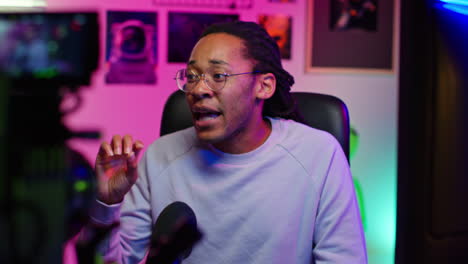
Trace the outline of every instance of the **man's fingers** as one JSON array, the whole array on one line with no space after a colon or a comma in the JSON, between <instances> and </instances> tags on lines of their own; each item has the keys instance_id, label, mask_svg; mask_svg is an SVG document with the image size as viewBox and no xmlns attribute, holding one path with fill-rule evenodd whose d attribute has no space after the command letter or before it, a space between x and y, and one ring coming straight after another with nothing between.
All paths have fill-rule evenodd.
<instances>
[{"instance_id":1,"label":"man's fingers","mask_svg":"<svg viewBox=\"0 0 468 264\"><path fill-rule=\"evenodd\" d=\"M139 153L140 153L144 146L142 142L138 139L133 145L133 150L129 155L127 159L127 168L128 172L127 176L130 182L135 182L138 176L137 175L137 166Z\"/></svg>"},{"instance_id":2,"label":"man's fingers","mask_svg":"<svg viewBox=\"0 0 468 264\"><path fill-rule=\"evenodd\" d=\"M127 171L126 175L132 183L136 178L136 170L138 159L139 154L144 147L144 144L139 140L133 141L133 137L128 134L122 137L119 135L114 135L110 143L102 142L96 162L96 169L102 174L109 169L113 169L117 172L119 167L125 166L126 162Z\"/></svg>"},{"instance_id":3,"label":"man's fingers","mask_svg":"<svg viewBox=\"0 0 468 264\"><path fill-rule=\"evenodd\" d=\"M137 140L133 145L133 151L134 152L130 153L134 155L129 155L129 159L128 159L130 167L136 168L139 155L139 154L144 147L143 143L139 140Z\"/></svg>"},{"instance_id":4,"label":"man's fingers","mask_svg":"<svg viewBox=\"0 0 468 264\"><path fill-rule=\"evenodd\" d=\"M115 155L121 155L122 153L122 139L120 135L114 135L111 142L113 151Z\"/></svg>"},{"instance_id":5,"label":"man's fingers","mask_svg":"<svg viewBox=\"0 0 468 264\"><path fill-rule=\"evenodd\" d=\"M109 156L113 156L114 154L114 153L110 144L106 142L102 142L98 153L99 156L104 157Z\"/></svg>"},{"instance_id":6,"label":"man's fingers","mask_svg":"<svg viewBox=\"0 0 468 264\"><path fill-rule=\"evenodd\" d=\"M138 156L138 155L143 148L144 148L144 143L143 145L142 141L138 140L136 140L133 146L133 150L136 154L137 158Z\"/></svg>"},{"instance_id":7,"label":"man's fingers","mask_svg":"<svg viewBox=\"0 0 468 264\"><path fill-rule=\"evenodd\" d=\"M123 141L123 149L124 153L122 154L128 155L132 152L133 144L133 140L132 136L127 134L127 135L124 136Z\"/></svg>"},{"instance_id":8,"label":"man's fingers","mask_svg":"<svg viewBox=\"0 0 468 264\"><path fill-rule=\"evenodd\" d=\"M135 169L137 165L138 159L139 154L144 147L143 143L139 140L137 140L133 145L133 150L128 156L127 160L127 164L129 169Z\"/></svg>"},{"instance_id":9,"label":"man's fingers","mask_svg":"<svg viewBox=\"0 0 468 264\"><path fill-rule=\"evenodd\" d=\"M133 152L128 156L127 161L127 178L132 184L136 182L138 176L137 175L137 159L136 154L137 153Z\"/></svg>"}]
</instances>

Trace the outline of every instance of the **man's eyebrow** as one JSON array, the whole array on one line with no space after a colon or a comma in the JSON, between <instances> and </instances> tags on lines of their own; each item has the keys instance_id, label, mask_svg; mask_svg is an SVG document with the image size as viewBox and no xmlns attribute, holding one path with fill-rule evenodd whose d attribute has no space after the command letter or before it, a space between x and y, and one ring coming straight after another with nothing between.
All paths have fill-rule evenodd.
<instances>
[{"instance_id":1,"label":"man's eyebrow","mask_svg":"<svg viewBox=\"0 0 468 264\"><path fill-rule=\"evenodd\" d=\"M211 59L213 60L209 60L210 65L211 64L220 65L228 65L230 64L222 60L217 60Z\"/></svg>"},{"instance_id":2,"label":"man's eyebrow","mask_svg":"<svg viewBox=\"0 0 468 264\"><path fill-rule=\"evenodd\" d=\"M218 65L228 65L230 64L222 60L211 59L213 60L209 60L210 65L211 64ZM196 64L196 60L190 60L187 64L188 66Z\"/></svg>"}]
</instances>

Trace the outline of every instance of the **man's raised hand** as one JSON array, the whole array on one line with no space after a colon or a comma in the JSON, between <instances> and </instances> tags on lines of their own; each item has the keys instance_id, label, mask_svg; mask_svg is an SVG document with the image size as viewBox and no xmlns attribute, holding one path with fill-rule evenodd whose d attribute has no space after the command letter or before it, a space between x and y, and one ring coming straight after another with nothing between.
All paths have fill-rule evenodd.
<instances>
[{"instance_id":1,"label":"man's raised hand","mask_svg":"<svg viewBox=\"0 0 468 264\"><path fill-rule=\"evenodd\" d=\"M124 196L130 189L137 179L137 169L138 155L145 145L139 140L133 141L132 136L126 134L123 138L119 135L114 135L110 143L106 142L102 142L96 160L95 169L97 180L97 199L107 204L112 204L119 203L123 200Z\"/></svg>"}]
</instances>

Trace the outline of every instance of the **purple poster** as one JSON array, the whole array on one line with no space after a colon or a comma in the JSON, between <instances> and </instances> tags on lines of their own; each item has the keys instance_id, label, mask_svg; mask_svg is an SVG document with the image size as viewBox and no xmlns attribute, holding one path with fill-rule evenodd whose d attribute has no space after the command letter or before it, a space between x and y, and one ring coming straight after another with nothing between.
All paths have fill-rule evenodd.
<instances>
[{"instance_id":1,"label":"purple poster","mask_svg":"<svg viewBox=\"0 0 468 264\"><path fill-rule=\"evenodd\" d=\"M157 54L157 21L156 23L157 14L150 12L125 12L109 11L107 14L107 31L106 60L107 64L106 83L113 84L123 83L146 84L156 84Z\"/></svg>"}]
</instances>

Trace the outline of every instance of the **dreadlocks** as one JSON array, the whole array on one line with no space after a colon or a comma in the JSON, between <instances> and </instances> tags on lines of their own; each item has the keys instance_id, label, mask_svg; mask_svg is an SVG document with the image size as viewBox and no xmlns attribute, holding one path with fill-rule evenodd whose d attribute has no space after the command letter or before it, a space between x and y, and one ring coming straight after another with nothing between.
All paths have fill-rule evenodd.
<instances>
[{"instance_id":1,"label":"dreadlocks","mask_svg":"<svg viewBox=\"0 0 468 264\"><path fill-rule=\"evenodd\" d=\"M273 96L265 101L263 111L263 116L279 117L302 122L302 117L297 109L295 101L290 92L291 87L294 83L294 77L283 69L278 45L261 26L253 22L234 21L236 22L230 22L211 25L203 32L201 38L210 34L219 33L226 33L240 38L243 40L246 47L244 56L249 59L253 59L256 63L253 70L262 73L271 73L275 75L277 83L277 87Z\"/></svg>"}]
</instances>

